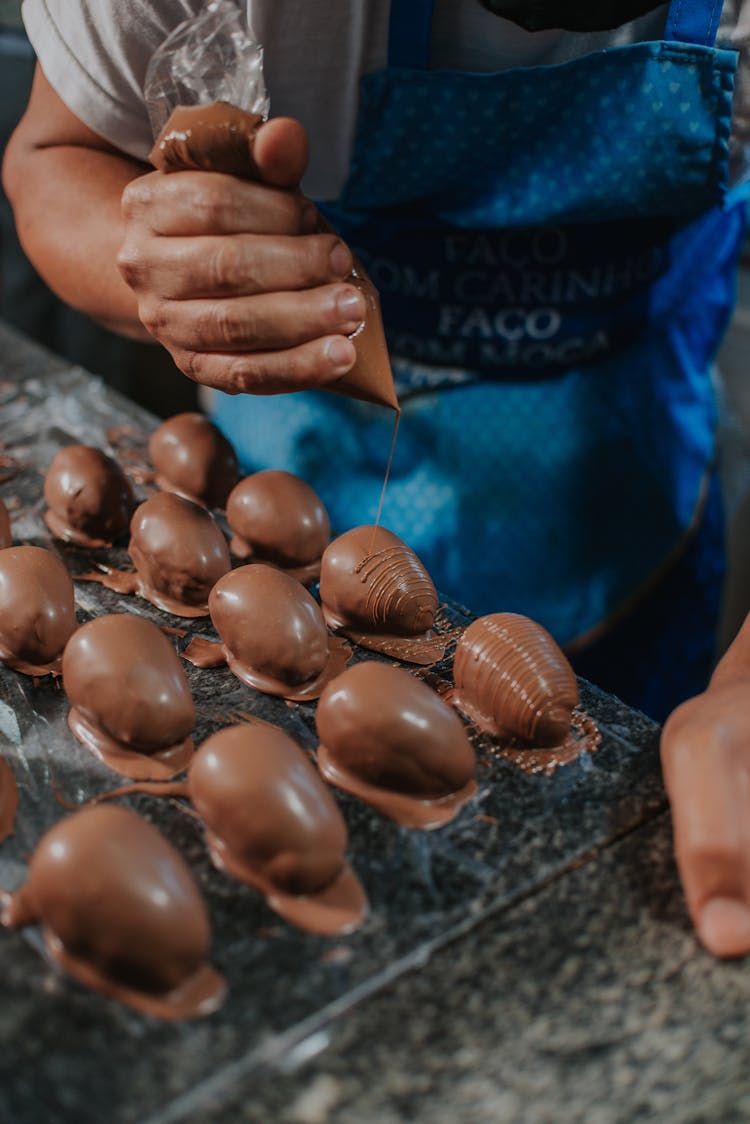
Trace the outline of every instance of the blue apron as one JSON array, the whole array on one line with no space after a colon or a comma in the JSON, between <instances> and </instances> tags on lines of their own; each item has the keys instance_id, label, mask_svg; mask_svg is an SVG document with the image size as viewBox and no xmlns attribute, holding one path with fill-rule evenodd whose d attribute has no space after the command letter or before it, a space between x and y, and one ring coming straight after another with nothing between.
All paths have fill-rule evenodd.
<instances>
[{"instance_id":1,"label":"blue apron","mask_svg":"<svg viewBox=\"0 0 750 1124\"><path fill-rule=\"evenodd\" d=\"M388 68L364 77L350 175L338 200L320 207L363 258L381 294L403 416L382 522L418 551L442 591L481 613L502 609L523 612L541 622L565 645L598 630L667 564L695 524L714 457L715 410L708 372L730 314L745 212L729 191L727 169L736 52L715 49L717 0L672 0L664 40L601 51L559 66L477 74L428 70L432 0L392 0ZM215 418L236 446L246 468L283 467L307 479L321 494L339 531L374 519L393 423L391 412L320 392L257 399L217 396Z\"/></svg>"}]
</instances>

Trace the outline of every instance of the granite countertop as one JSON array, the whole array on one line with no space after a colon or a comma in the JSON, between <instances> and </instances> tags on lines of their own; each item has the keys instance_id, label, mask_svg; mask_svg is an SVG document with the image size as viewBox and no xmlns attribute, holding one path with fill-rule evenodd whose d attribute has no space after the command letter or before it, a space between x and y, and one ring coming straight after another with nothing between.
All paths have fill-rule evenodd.
<instances>
[{"instance_id":1,"label":"granite countertop","mask_svg":"<svg viewBox=\"0 0 750 1124\"><path fill-rule=\"evenodd\" d=\"M602 748L549 776L524 774L480 741L479 795L451 826L428 834L399 829L345 796L340 802L350 830L352 862L366 885L373 910L361 932L336 941L300 934L277 920L256 894L212 870L198 826L172 802L134 796L132 805L162 828L188 859L207 898L214 926L214 961L230 983L228 1003L209 1019L183 1024L159 1023L82 989L59 975L41 956L38 932L0 933L0 957L5 983L0 1011L0 1120L27 1122L288 1122L531 1121L738 1120L749 1116L748 1039L750 972L744 963L718 964L699 949L686 916L671 857L669 821L658 769L658 728L617 701L584 684L582 701L602 729ZM100 444L134 464L154 420L91 378L0 327L0 400L4 453L21 467L16 479L0 485L0 496L11 503L15 538L52 547L41 516L41 475L56 449L74 439ZM0 847L0 883L11 888L22 880L26 858L42 830L64 812L50 795L55 788L78 800L114 785L114 776L76 744L66 729L64 696L49 683L35 686L5 669L0 674L0 750L16 772L21 798L16 834ZM285 726L308 748L314 748L313 712L309 704L291 709L237 684L226 671L207 677L193 669L188 672L201 716L197 740L244 708ZM90 584L77 584L79 618L103 611L135 611L165 624L158 611ZM468 619L458 606L446 606L443 619L452 627ZM75 550L60 550L73 573L83 564Z\"/></svg>"}]
</instances>

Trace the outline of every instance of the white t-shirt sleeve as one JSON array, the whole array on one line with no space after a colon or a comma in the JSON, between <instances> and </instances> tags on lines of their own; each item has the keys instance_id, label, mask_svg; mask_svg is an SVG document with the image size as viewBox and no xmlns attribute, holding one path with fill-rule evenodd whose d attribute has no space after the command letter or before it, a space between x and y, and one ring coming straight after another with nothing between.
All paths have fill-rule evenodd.
<instances>
[{"instance_id":1,"label":"white t-shirt sleeve","mask_svg":"<svg viewBox=\"0 0 750 1124\"><path fill-rule=\"evenodd\" d=\"M72 112L94 131L119 149L140 160L146 160L153 142L143 97L145 72L152 53L178 24L202 9L201 0L162 0L157 4L141 0L99 0L95 3L73 3L69 0L24 0L22 11L27 33L47 79Z\"/></svg>"}]
</instances>

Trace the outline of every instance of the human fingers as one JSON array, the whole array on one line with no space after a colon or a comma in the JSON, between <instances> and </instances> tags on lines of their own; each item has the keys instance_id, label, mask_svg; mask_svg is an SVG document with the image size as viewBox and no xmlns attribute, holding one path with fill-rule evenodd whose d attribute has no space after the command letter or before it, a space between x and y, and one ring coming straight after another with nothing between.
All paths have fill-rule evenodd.
<instances>
[{"instance_id":1,"label":"human fingers","mask_svg":"<svg viewBox=\"0 0 750 1124\"><path fill-rule=\"evenodd\" d=\"M267 352L226 353L190 351L178 348L170 349L176 364L183 373L199 384L231 394L248 393L265 395L328 387L350 370L356 359L356 351L351 341L343 336L335 335L310 341L293 348Z\"/></svg>"},{"instance_id":2,"label":"human fingers","mask_svg":"<svg viewBox=\"0 0 750 1124\"><path fill-rule=\"evenodd\" d=\"M280 187L295 187L301 179L307 165L309 152L306 132L299 122L291 118L282 117L269 120L257 130L253 146L253 157L264 182Z\"/></svg>"},{"instance_id":3,"label":"human fingers","mask_svg":"<svg viewBox=\"0 0 750 1124\"><path fill-rule=\"evenodd\" d=\"M718 957L736 957L750 952L750 700L746 681L713 688L679 707L665 724L661 744L662 766L673 815L675 852L688 907L703 945Z\"/></svg>"},{"instance_id":4,"label":"human fingers","mask_svg":"<svg viewBox=\"0 0 750 1124\"><path fill-rule=\"evenodd\" d=\"M202 300L170 301L147 297L139 302L139 314L144 325L154 337L167 346L193 351L261 351L290 348L317 338L333 334L351 335L364 320L366 309L363 295L352 286L339 284L298 292L284 292L245 297Z\"/></svg>"},{"instance_id":5,"label":"human fingers","mask_svg":"<svg viewBox=\"0 0 750 1124\"><path fill-rule=\"evenodd\" d=\"M127 239L129 231L147 230L153 234L172 237L246 233L292 235L315 232L317 225L317 209L301 193L214 172L185 171L172 173L152 172L132 180L124 189L121 204Z\"/></svg>"},{"instance_id":6,"label":"human fingers","mask_svg":"<svg viewBox=\"0 0 750 1124\"><path fill-rule=\"evenodd\" d=\"M281 292L306 289L349 278L353 264L351 251L340 239L333 235L279 236L236 234L231 236L173 237L138 242L132 239L124 245L118 259L121 272L131 287L137 290L149 289L163 299L180 300L226 296L250 296L266 292Z\"/></svg>"}]
</instances>

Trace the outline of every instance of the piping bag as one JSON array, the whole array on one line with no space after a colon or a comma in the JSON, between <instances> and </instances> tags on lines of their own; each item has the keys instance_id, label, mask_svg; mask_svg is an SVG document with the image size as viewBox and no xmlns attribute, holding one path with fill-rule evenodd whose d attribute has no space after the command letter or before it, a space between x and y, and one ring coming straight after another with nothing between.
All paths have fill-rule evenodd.
<instances>
[{"instance_id":1,"label":"piping bag","mask_svg":"<svg viewBox=\"0 0 750 1124\"><path fill-rule=\"evenodd\" d=\"M145 94L155 141L149 160L163 173L190 169L221 172L247 179L261 179L252 154L255 133L268 117L269 103L263 75L263 51L249 29L239 8L230 0L211 0L200 15L178 26L152 56L146 75ZM358 355L353 368L325 390L388 407L400 413L384 332L379 296L361 263L355 258L353 272L347 280L364 294L368 311L360 327L350 336ZM320 216L318 232L331 232L331 226Z\"/></svg>"}]
</instances>

